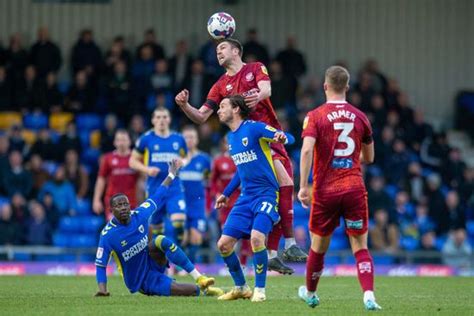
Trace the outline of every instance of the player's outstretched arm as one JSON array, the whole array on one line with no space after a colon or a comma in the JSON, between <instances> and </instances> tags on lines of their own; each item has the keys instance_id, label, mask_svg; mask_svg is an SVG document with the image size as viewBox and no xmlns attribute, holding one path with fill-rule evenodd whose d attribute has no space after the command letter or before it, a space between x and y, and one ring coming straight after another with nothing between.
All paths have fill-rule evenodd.
<instances>
[{"instance_id":1,"label":"player's outstretched arm","mask_svg":"<svg viewBox=\"0 0 474 316\"><path fill-rule=\"evenodd\" d=\"M107 290L107 284L106 267L98 266L96 266L96 277L98 285L98 292L94 295L97 297L110 296L110 294Z\"/></svg>"},{"instance_id":2,"label":"player's outstretched arm","mask_svg":"<svg viewBox=\"0 0 474 316\"><path fill-rule=\"evenodd\" d=\"M189 92L186 88L176 95L175 101L188 118L192 120L195 124L201 124L205 123L212 114L213 110L208 107L203 105L198 109L192 106L189 102Z\"/></svg>"},{"instance_id":3,"label":"player's outstretched arm","mask_svg":"<svg viewBox=\"0 0 474 316\"><path fill-rule=\"evenodd\" d=\"M300 164L300 189L298 193L298 198L304 207L308 208L311 202L311 192L308 181L310 171L313 158L313 151L316 139L312 137L307 136L303 138L303 143L301 151Z\"/></svg>"}]
</instances>

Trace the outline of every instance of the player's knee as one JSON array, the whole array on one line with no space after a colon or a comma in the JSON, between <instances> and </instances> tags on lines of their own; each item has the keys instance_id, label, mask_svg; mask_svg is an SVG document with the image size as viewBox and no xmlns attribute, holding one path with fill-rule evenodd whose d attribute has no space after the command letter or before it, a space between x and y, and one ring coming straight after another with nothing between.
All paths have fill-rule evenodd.
<instances>
[{"instance_id":1,"label":"player's knee","mask_svg":"<svg viewBox=\"0 0 474 316\"><path fill-rule=\"evenodd\" d=\"M251 236L251 240L250 240L253 252L258 251L265 247L265 237L252 235L254 236Z\"/></svg>"},{"instance_id":2,"label":"player's knee","mask_svg":"<svg viewBox=\"0 0 474 316\"><path fill-rule=\"evenodd\" d=\"M221 254L228 254L232 252L232 245L229 241L224 239L225 238L220 238L217 243L217 245L218 249Z\"/></svg>"}]
</instances>

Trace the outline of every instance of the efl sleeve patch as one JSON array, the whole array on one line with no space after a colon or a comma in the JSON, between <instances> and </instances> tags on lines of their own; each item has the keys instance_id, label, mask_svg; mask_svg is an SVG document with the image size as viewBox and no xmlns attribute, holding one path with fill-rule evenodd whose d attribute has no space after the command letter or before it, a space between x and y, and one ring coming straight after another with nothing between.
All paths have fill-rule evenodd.
<instances>
[{"instance_id":1,"label":"efl sleeve patch","mask_svg":"<svg viewBox=\"0 0 474 316\"><path fill-rule=\"evenodd\" d=\"M277 132L277 128L276 130L274 127L267 125L266 124L265 129L266 129L272 132Z\"/></svg>"},{"instance_id":2,"label":"efl sleeve patch","mask_svg":"<svg viewBox=\"0 0 474 316\"><path fill-rule=\"evenodd\" d=\"M262 73L268 76L268 72L267 68L263 65L261 67Z\"/></svg>"}]
</instances>

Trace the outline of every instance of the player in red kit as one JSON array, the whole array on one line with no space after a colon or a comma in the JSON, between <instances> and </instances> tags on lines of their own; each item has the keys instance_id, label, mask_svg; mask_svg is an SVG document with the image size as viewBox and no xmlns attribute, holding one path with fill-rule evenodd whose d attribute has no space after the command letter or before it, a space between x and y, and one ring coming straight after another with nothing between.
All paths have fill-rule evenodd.
<instances>
[{"instance_id":1,"label":"player in red kit","mask_svg":"<svg viewBox=\"0 0 474 316\"><path fill-rule=\"evenodd\" d=\"M175 98L176 102L187 116L196 123L203 124L217 110L220 103L226 96L240 94L244 96L248 107L252 109L248 119L262 122L280 130L281 126L274 111L270 100L271 90L271 84L266 67L260 61L246 64L242 62L242 45L236 39L225 39L218 44L216 51L219 64L225 68L226 72L213 86L209 92L205 103L198 109L189 104L189 92L185 90L181 91ZM281 223L275 226L268 238L269 258L268 269L277 271L281 273L293 273L292 269L284 265L282 261L277 257L277 251L280 238L283 232L285 239L285 250L283 254L284 259L288 261L300 262L305 261L307 257L306 253L297 246L294 238L293 223L293 173L291 163L283 144L271 143L272 155L280 187L279 202L279 211L281 219Z\"/></svg>"},{"instance_id":2,"label":"player in red kit","mask_svg":"<svg viewBox=\"0 0 474 316\"><path fill-rule=\"evenodd\" d=\"M367 246L368 232L368 216L367 193L363 180L360 163L373 163L374 155L374 148L371 125L365 114L346 102L346 92L349 87L349 73L344 67L332 66L326 71L324 87L327 100L325 104L308 113L303 124L301 157L300 164L300 188L298 196L304 207L311 205L309 228L311 235L311 245L306 270L306 285L299 288L299 295L311 308L319 305L319 298L316 294L317 285L323 270L325 253L328 249L332 233L339 224L341 215L344 219L346 230L356 262L359 282L364 292L363 301L367 310L378 310L382 308L376 303L374 295L374 264ZM313 162L313 179L312 198L308 181L311 164Z\"/></svg>"},{"instance_id":3,"label":"player in red kit","mask_svg":"<svg viewBox=\"0 0 474 316\"><path fill-rule=\"evenodd\" d=\"M104 205L109 205L109 199L115 194L121 192L125 194L129 197L130 204L132 209L137 206L136 199L137 194L136 189L137 185L138 173L130 168L128 163L131 153L130 147L131 143L130 136L126 130L120 129L116 131L114 138L114 145L116 149L112 152L106 153L102 158L94 191L93 204L93 209L96 214L100 214L104 211ZM109 220L113 215L108 208L105 209L106 219ZM105 197L102 199L105 190Z\"/></svg>"}]
</instances>

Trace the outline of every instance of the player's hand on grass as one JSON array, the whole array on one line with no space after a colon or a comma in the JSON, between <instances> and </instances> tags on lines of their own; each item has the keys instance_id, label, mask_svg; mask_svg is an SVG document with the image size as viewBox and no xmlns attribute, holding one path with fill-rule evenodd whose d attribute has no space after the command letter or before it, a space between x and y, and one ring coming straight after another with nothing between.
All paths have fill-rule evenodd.
<instances>
[{"instance_id":1,"label":"player's hand on grass","mask_svg":"<svg viewBox=\"0 0 474 316\"><path fill-rule=\"evenodd\" d=\"M109 292L105 292L99 291L93 296L98 297L106 297L110 296L110 293Z\"/></svg>"},{"instance_id":2,"label":"player's hand on grass","mask_svg":"<svg viewBox=\"0 0 474 316\"><path fill-rule=\"evenodd\" d=\"M156 177L160 171L160 169L156 167L147 167L147 175L151 177Z\"/></svg>"},{"instance_id":3,"label":"player's hand on grass","mask_svg":"<svg viewBox=\"0 0 474 316\"><path fill-rule=\"evenodd\" d=\"M184 163L182 159L176 158L175 158L168 164L168 168L169 172L176 176L179 170L180 170Z\"/></svg>"},{"instance_id":4,"label":"player's hand on grass","mask_svg":"<svg viewBox=\"0 0 474 316\"><path fill-rule=\"evenodd\" d=\"M260 101L259 96L259 90L257 89L253 89L244 94L244 98L246 105L251 109L255 107L258 103Z\"/></svg>"},{"instance_id":5,"label":"player's hand on grass","mask_svg":"<svg viewBox=\"0 0 474 316\"><path fill-rule=\"evenodd\" d=\"M184 89L176 95L175 100L175 102L179 105L177 106L183 107L188 103L189 99L189 91L186 89Z\"/></svg>"},{"instance_id":6,"label":"player's hand on grass","mask_svg":"<svg viewBox=\"0 0 474 316\"><path fill-rule=\"evenodd\" d=\"M276 142L281 143L286 143L287 139L286 135L282 132L278 132L274 134L274 138L272 139Z\"/></svg>"},{"instance_id":7,"label":"player's hand on grass","mask_svg":"<svg viewBox=\"0 0 474 316\"><path fill-rule=\"evenodd\" d=\"M219 209L223 207L227 206L227 205L229 198L224 195L221 194L216 200L215 204L215 208L218 209Z\"/></svg>"},{"instance_id":8,"label":"player's hand on grass","mask_svg":"<svg viewBox=\"0 0 474 316\"><path fill-rule=\"evenodd\" d=\"M94 213L98 215L102 213L104 209L102 202L99 200L94 200L93 203L93 209Z\"/></svg>"},{"instance_id":9,"label":"player's hand on grass","mask_svg":"<svg viewBox=\"0 0 474 316\"><path fill-rule=\"evenodd\" d=\"M311 203L311 196L310 191L311 191L309 187L301 187L298 193L298 198L302 204L303 207L308 209Z\"/></svg>"}]
</instances>

